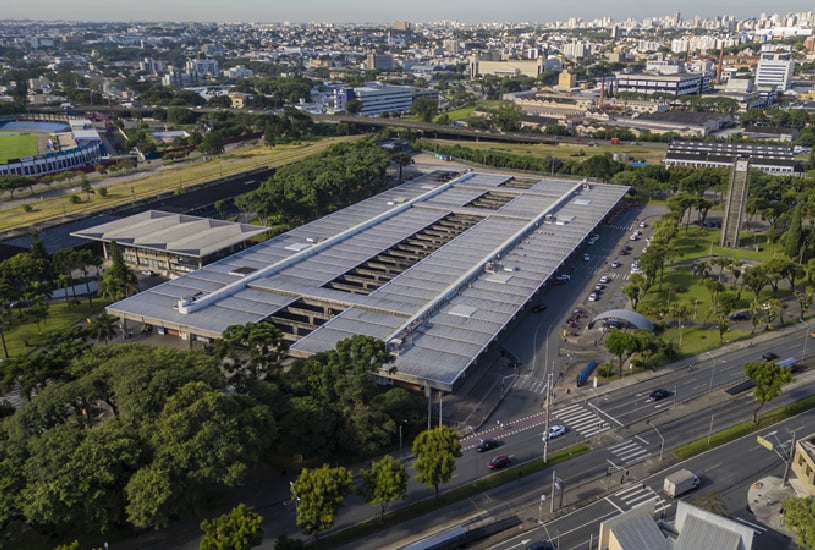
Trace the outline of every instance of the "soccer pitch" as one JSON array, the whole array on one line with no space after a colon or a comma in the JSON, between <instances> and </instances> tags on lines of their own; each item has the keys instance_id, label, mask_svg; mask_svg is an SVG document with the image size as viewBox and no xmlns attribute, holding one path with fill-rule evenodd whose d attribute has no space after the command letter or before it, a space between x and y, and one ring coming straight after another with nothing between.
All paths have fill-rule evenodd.
<instances>
[{"instance_id":1,"label":"soccer pitch","mask_svg":"<svg viewBox=\"0 0 815 550\"><path fill-rule=\"evenodd\" d=\"M6 163L10 159L18 159L33 156L38 153L37 146L37 136L34 134L22 134L11 132L0 132L0 164Z\"/></svg>"}]
</instances>

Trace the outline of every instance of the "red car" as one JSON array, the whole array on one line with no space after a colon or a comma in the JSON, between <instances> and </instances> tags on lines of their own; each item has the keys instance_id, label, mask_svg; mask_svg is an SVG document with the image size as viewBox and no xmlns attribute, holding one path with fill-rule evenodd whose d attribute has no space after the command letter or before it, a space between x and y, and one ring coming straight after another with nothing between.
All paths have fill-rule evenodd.
<instances>
[{"instance_id":1,"label":"red car","mask_svg":"<svg viewBox=\"0 0 815 550\"><path fill-rule=\"evenodd\" d=\"M500 469L506 467L510 465L510 460L509 456L504 455L500 455L491 459L488 464L488 468L491 470L495 470Z\"/></svg>"}]
</instances>

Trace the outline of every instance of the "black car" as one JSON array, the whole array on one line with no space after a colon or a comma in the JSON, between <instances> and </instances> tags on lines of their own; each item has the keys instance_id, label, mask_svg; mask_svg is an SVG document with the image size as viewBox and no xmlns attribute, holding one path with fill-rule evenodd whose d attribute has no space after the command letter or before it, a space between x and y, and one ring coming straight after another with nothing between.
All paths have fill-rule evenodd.
<instances>
[{"instance_id":1,"label":"black car","mask_svg":"<svg viewBox=\"0 0 815 550\"><path fill-rule=\"evenodd\" d=\"M743 312L739 312L731 313L729 317L730 321L745 320L749 320L750 318L750 314L745 311L741 311Z\"/></svg>"},{"instance_id":2,"label":"black car","mask_svg":"<svg viewBox=\"0 0 815 550\"><path fill-rule=\"evenodd\" d=\"M662 389L658 389L653 391L650 395L650 399L655 402L660 401L670 396L670 392L666 390Z\"/></svg>"},{"instance_id":3,"label":"black car","mask_svg":"<svg viewBox=\"0 0 815 550\"><path fill-rule=\"evenodd\" d=\"M525 548L527 550L557 550L555 545L552 541L546 540L548 541L535 541L528 544Z\"/></svg>"},{"instance_id":4,"label":"black car","mask_svg":"<svg viewBox=\"0 0 815 550\"><path fill-rule=\"evenodd\" d=\"M478 452L485 452L497 448L500 444L498 440L492 439L484 439L479 442L476 448Z\"/></svg>"},{"instance_id":5,"label":"black car","mask_svg":"<svg viewBox=\"0 0 815 550\"><path fill-rule=\"evenodd\" d=\"M776 360L779 356L775 353L771 351L763 354L762 357L763 360L768 362Z\"/></svg>"},{"instance_id":6,"label":"black car","mask_svg":"<svg viewBox=\"0 0 815 550\"><path fill-rule=\"evenodd\" d=\"M542 312L546 310L548 306L544 304L538 304L534 306L533 306L531 310L534 313L538 313Z\"/></svg>"}]
</instances>

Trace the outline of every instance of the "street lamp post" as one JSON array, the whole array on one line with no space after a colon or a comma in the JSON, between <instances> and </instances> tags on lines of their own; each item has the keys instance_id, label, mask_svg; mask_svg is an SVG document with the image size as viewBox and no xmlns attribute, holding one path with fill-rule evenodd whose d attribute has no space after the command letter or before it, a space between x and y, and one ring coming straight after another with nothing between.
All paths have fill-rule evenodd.
<instances>
[{"instance_id":1,"label":"street lamp post","mask_svg":"<svg viewBox=\"0 0 815 550\"><path fill-rule=\"evenodd\" d=\"M810 334L808 325L805 328L805 334L802 352L801 359L802 362L805 359L807 343Z\"/></svg>"},{"instance_id":2,"label":"street lamp post","mask_svg":"<svg viewBox=\"0 0 815 550\"><path fill-rule=\"evenodd\" d=\"M651 421L649 418L646 423L649 425L655 430L661 441L661 445L659 459L661 462L663 459L664 443L664 439L663 437L657 428Z\"/></svg>"}]
</instances>

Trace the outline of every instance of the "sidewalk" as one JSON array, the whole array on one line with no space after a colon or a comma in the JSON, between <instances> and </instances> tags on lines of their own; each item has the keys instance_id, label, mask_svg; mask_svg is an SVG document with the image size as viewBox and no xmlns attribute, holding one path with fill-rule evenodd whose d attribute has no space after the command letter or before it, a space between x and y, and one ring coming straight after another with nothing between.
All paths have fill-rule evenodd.
<instances>
[{"instance_id":1,"label":"sidewalk","mask_svg":"<svg viewBox=\"0 0 815 550\"><path fill-rule=\"evenodd\" d=\"M786 529L782 509L782 504L785 499L795 495L794 487L784 484L782 479L775 477L766 477L751 484L747 494L747 503L748 507L756 518L758 522L774 530L784 533L794 539L795 535Z\"/></svg>"}]
</instances>

